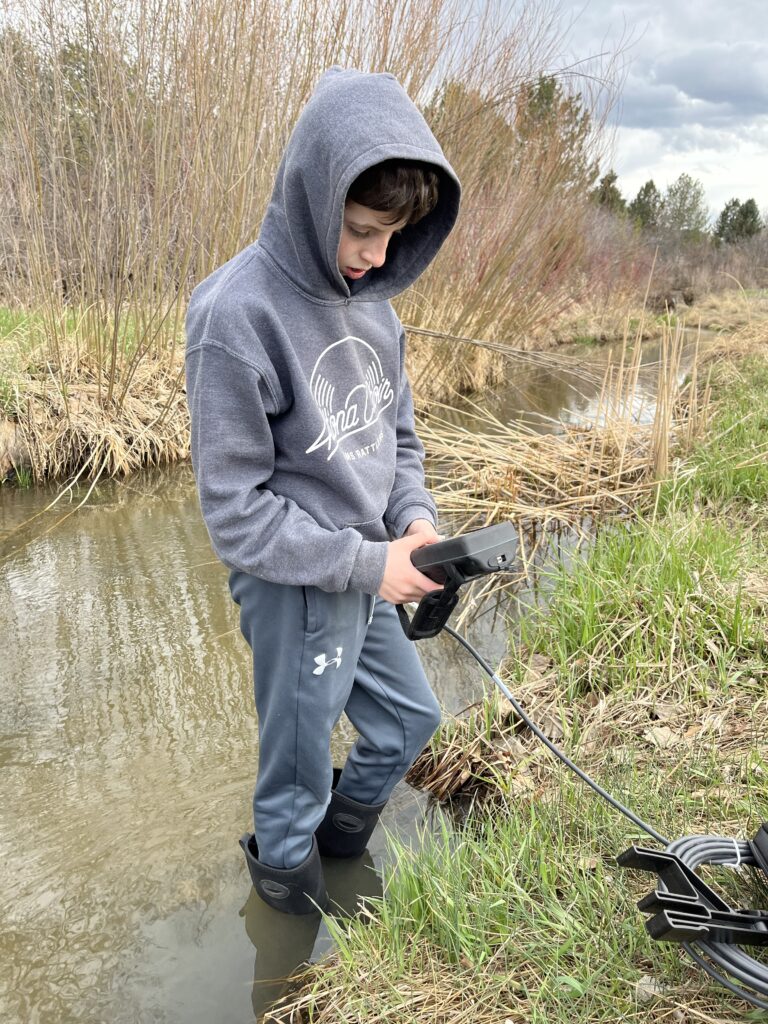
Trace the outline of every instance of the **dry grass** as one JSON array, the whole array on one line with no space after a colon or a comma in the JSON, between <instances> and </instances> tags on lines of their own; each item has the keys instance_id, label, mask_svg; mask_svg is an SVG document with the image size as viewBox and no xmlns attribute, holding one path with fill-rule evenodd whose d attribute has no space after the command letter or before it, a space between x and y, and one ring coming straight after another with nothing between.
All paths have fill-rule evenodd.
<instances>
[{"instance_id":1,"label":"dry grass","mask_svg":"<svg viewBox=\"0 0 768 1024\"><path fill-rule=\"evenodd\" d=\"M434 479L433 490L442 515L459 522L475 525L510 518L523 525L533 522L546 526L556 523L575 526L588 517L594 519L627 511L641 496L651 494L655 484L669 473L672 450L681 450L705 429L708 417L708 390L699 388L696 369L688 383L679 382L683 331L667 331L657 378L657 397L650 420L642 423L636 397L640 360L639 345L630 358L624 348L617 362L608 366L597 402L583 426L560 425L555 433L537 433L515 424L504 424L484 410L481 415L490 427L478 434L439 417L439 405L432 404L418 430L429 456Z\"/></svg>"},{"instance_id":2,"label":"dry grass","mask_svg":"<svg viewBox=\"0 0 768 1024\"><path fill-rule=\"evenodd\" d=\"M386 964L376 973L367 968L355 978L344 977L341 983L332 973L333 958L327 962L327 971L317 977L314 971L307 978L316 982L311 991L295 996L287 996L263 1017L264 1024L352 1024L422 1024L508 1024L528 1024L530 1009L527 999L521 998L522 980L511 976L498 978L498 984L489 989L487 981L472 970L460 967L447 971L433 951L425 945L421 954L422 969L409 973L407 979L392 979ZM368 1005L349 1007L348 993L352 984L361 992L370 992ZM533 981L533 969L526 980Z\"/></svg>"},{"instance_id":3,"label":"dry grass","mask_svg":"<svg viewBox=\"0 0 768 1024\"><path fill-rule=\"evenodd\" d=\"M643 307L642 296L638 289L624 290L618 284L610 294L602 299L588 294L579 300L571 302L553 323L534 333L534 340L541 346L567 344L575 341L608 342L621 342L630 334L635 338L646 340L662 338L667 327L664 318L655 316Z\"/></svg>"},{"instance_id":4,"label":"dry grass","mask_svg":"<svg viewBox=\"0 0 768 1024\"><path fill-rule=\"evenodd\" d=\"M526 727L504 695L493 692L482 705L468 708L464 714L448 720L441 725L439 735L419 756L407 774L406 781L414 787L425 791L439 801L455 798L483 800L496 791L495 785L499 777L506 777L514 793L533 789L529 767L531 760L535 760L540 748L525 742L522 734ZM555 742L563 737L557 705L551 701L553 675L551 662L535 656L528 663L525 705L545 733ZM542 700L548 697L547 707L542 707ZM502 679L509 687L510 678Z\"/></svg>"},{"instance_id":5,"label":"dry grass","mask_svg":"<svg viewBox=\"0 0 768 1024\"><path fill-rule=\"evenodd\" d=\"M735 330L723 332L715 343L708 346L700 361L701 365L717 364L721 372L736 378L740 377L739 361L752 356L764 356L768 350L768 315L754 318Z\"/></svg>"},{"instance_id":6,"label":"dry grass","mask_svg":"<svg viewBox=\"0 0 768 1024\"><path fill-rule=\"evenodd\" d=\"M699 325L704 329L720 332L727 332L731 335L743 332L761 334L764 341L768 341L768 289L756 290L746 290L740 287L733 287L726 290L708 294L696 301L695 306L685 312L685 317L690 324Z\"/></svg>"},{"instance_id":7,"label":"dry grass","mask_svg":"<svg viewBox=\"0 0 768 1024\"><path fill-rule=\"evenodd\" d=\"M122 401L105 401L101 393L103 379L98 362L92 357L67 351L57 365L27 366L16 374L13 389L4 396L4 403L14 422L15 461L31 469L34 480L59 479L75 474L89 478L125 475L142 467L174 462L189 456L189 418L185 394L179 382L183 377L183 362L180 355L172 365L165 359L146 357L133 369L130 387ZM122 383L122 374L118 372L114 380L118 388Z\"/></svg>"},{"instance_id":8,"label":"dry grass","mask_svg":"<svg viewBox=\"0 0 768 1024\"><path fill-rule=\"evenodd\" d=\"M509 369L510 352L504 344L413 328L431 353L410 363L417 403L427 411L418 428L439 483L432 486L443 515L464 522L480 518L511 518L546 526L556 522L574 525L587 516L595 517L622 511L667 471L670 445L689 443L707 421L706 394L697 397L696 376L685 390L677 385L683 332L668 332L656 379L660 396L651 423L638 423L636 393L640 368L640 346L629 357L623 348L616 362L608 365L591 421L580 427L560 425L558 433L538 434L502 424L485 410L481 414L489 428L480 434L441 420L439 403L429 396L449 384L426 370L436 362L435 347L478 353L468 361L459 383L469 389L479 385L475 375L501 383ZM70 327L60 328L53 360L48 345L39 344L28 353L15 355L13 371L6 376L1 399L5 415L0 442L0 471L5 475L11 464L31 468L36 482L82 472L86 477L126 474L142 466L173 462L189 455L188 417L182 385L183 367L179 348L173 357L147 354L120 365L110 379L96 356L80 346ZM593 386L599 378L580 359L516 352L517 359L582 376ZM459 363L455 358L449 369L454 387Z\"/></svg>"}]
</instances>

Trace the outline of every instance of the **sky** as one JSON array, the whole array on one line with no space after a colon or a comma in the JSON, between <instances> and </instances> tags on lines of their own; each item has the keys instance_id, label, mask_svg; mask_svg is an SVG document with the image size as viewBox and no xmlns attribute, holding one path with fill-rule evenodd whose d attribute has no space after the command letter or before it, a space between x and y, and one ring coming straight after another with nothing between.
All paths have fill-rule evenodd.
<instances>
[{"instance_id":1,"label":"sky","mask_svg":"<svg viewBox=\"0 0 768 1024\"><path fill-rule=\"evenodd\" d=\"M611 162L619 177L617 184L626 198L632 199L641 185L652 177L661 191L684 171L702 181L713 217L718 214L727 200L754 198L762 212L768 212L768 0L666 0L662 3L643 0L562 0L560 10L570 26L566 45L568 56L580 60L624 46L625 77L619 104L611 114L616 133Z\"/></svg>"}]
</instances>

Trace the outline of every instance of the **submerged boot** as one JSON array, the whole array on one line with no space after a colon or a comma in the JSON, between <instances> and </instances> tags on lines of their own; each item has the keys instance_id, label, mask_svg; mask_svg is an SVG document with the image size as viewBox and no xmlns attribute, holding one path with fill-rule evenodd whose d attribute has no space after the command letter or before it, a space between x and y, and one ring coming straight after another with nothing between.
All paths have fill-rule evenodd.
<instances>
[{"instance_id":1,"label":"submerged boot","mask_svg":"<svg viewBox=\"0 0 768 1024\"><path fill-rule=\"evenodd\" d=\"M338 919L348 919L361 915L367 910L372 913L375 901L383 895L383 882L369 850L365 850L361 856L356 858L327 858L324 862L324 873L328 895L328 907L326 912L331 916Z\"/></svg>"},{"instance_id":2,"label":"submerged boot","mask_svg":"<svg viewBox=\"0 0 768 1024\"><path fill-rule=\"evenodd\" d=\"M332 795L324 818L315 833L320 854L327 857L348 858L361 856L364 851L381 813L387 801L374 805L367 805L337 793L336 789L341 773L341 769L334 769Z\"/></svg>"},{"instance_id":3,"label":"submerged boot","mask_svg":"<svg viewBox=\"0 0 768 1024\"><path fill-rule=\"evenodd\" d=\"M312 848L306 859L295 868L283 869L270 866L258 860L258 848L253 834L246 833L239 841L244 852L254 888L263 901L276 910L289 914L300 915L313 913L326 907L327 896L317 842L314 838Z\"/></svg>"}]
</instances>

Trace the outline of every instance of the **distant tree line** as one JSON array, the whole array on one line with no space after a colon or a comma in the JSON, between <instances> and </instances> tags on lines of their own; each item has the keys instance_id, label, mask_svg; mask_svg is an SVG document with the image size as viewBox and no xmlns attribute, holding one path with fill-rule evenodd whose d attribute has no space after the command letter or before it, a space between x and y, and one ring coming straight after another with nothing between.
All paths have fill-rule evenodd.
<instances>
[{"instance_id":1,"label":"distant tree line","mask_svg":"<svg viewBox=\"0 0 768 1024\"><path fill-rule=\"evenodd\" d=\"M709 234L718 242L731 244L746 240L760 233L766 226L754 198L741 201L735 197L727 201L710 230L710 219L703 183L684 172L661 193L652 178L642 185L634 198L628 201L617 186L618 175L611 169L600 180L592 192L592 199L599 206L611 213L628 219L639 228L654 232L671 232L693 241L699 241Z\"/></svg>"}]
</instances>

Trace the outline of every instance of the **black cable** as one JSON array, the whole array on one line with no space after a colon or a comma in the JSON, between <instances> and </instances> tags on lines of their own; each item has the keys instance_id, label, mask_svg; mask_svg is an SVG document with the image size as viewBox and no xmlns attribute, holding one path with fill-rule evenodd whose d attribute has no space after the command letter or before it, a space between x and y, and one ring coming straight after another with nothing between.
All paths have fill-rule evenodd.
<instances>
[{"instance_id":1,"label":"black cable","mask_svg":"<svg viewBox=\"0 0 768 1024\"><path fill-rule=\"evenodd\" d=\"M444 629L472 655L536 737L566 766L608 803L663 846L668 853L675 855L693 870L704 864L714 864L758 866L748 843L718 836L700 836L684 837L671 842L606 791L554 744L531 719L503 682L471 644L448 625L443 625ZM768 996L768 966L747 955L739 946L719 942L699 941L695 943L683 943L683 948L696 965L716 981L744 1000L759 1008L768 1010L768 1003L721 975L712 965L710 961L762 995Z\"/></svg>"},{"instance_id":2,"label":"black cable","mask_svg":"<svg viewBox=\"0 0 768 1024\"><path fill-rule=\"evenodd\" d=\"M555 745L530 718L509 690L488 664L471 644L450 627L446 625L443 629L452 636L472 655L491 678L494 683L512 705L515 711L541 742L600 796L616 809L658 842L667 847L670 841L662 836L651 826L645 822L605 790Z\"/></svg>"}]
</instances>

